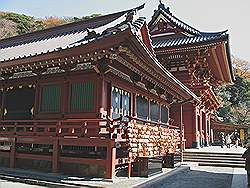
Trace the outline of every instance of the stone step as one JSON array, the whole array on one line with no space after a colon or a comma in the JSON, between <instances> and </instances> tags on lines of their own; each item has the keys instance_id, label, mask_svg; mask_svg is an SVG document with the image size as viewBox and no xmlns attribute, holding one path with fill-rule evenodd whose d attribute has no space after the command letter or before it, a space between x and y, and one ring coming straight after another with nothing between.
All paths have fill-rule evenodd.
<instances>
[{"instance_id":1,"label":"stone step","mask_svg":"<svg viewBox=\"0 0 250 188\"><path fill-rule=\"evenodd\" d=\"M245 164L237 164L229 163L231 164L227 163L214 163L216 162L211 163L203 162L199 162L198 165L201 166L210 166L221 167L225 167L240 168L245 168Z\"/></svg>"},{"instance_id":2,"label":"stone step","mask_svg":"<svg viewBox=\"0 0 250 188\"><path fill-rule=\"evenodd\" d=\"M185 151L182 153L187 154L211 154L226 155L232 155L237 156L242 155L242 153L238 153L224 152L198 152L200 151L195 152L191 151L193 152L189 151Z\"/></svg>"},{"instance_id":3,"label":"stone step","mask_svg":"<svg viewBox=\"0 0 250 188\"><path fill-rule=\"evenodd\" d=\"M200 159L215 160L226 160L224 159L228 160L237 161L241 161L245 162L245 159L244 158L240 158L236 157L238 158L234 157L236 158L229 157L213 156L185 156L184 154L184 160L187 159Z\"/></svg>"},{"instance_id":4,"label":"stone step","mask_svg":"<svg viewBox=\"0 0 250 188\"><path fill-rule=\"evenodd\" d=\"M223 160L215 160L199 159L190 159L184 158L184 161L195 162L199 162L199 163L203 162L208 163L221 163L236 164L241 164L245 165L245 161L237 161L225 159Z\"/></svg>"},{"instance_id":5,"label":"stone step","mask_svg":"<svg viewBox=\"0 0 250 188\"><path fill-rule=\"evenodd\" d=\"M204 152L194 151L190 152L186 151L183 154L185 163L186 162L194 162L201 166L212 166L223 167L244 168L245 166L245 159L242 158L242 154L240 153L234 153L226 152L228 153L216 152Z\"/></svg>"},{"instance_id":6,"label":"stone step","mask_svg":"<svg viewBox=\"0 0 250 188\"><path fill-rule=\"evenodd\" d=\"M185 153L184 151L183 155L186 156L204 156L219 157L223 157L228 158L226 157L235 158L242 158L242 155L240 154L234 155L236 154L227 154L221 153L223 154L213 153L193 153L195 152L191 153Z\"/></svg>"}]
</instances>

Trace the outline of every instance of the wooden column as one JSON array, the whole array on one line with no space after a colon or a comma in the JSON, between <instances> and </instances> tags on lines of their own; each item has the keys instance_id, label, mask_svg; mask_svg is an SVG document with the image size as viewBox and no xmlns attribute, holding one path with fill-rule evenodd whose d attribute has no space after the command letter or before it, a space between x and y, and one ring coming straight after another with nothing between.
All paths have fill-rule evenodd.
<instances>
[{"instance_id":1,"label":"wooden column","mask_svg":"<svg viewBox=\"0 0 250 188\"><path fill-rule=\"evenodd\" d=\"M194 106L193 121L193 139L192 148L198 148L199 146L199 125L198 121L199 121L198 117L197 113L198 115L198 108L197 110L196 106Z\"/></svg>"},{"instance_id":2,"label":"wooden column","mask_svg":"<svg viewBox=\"0 0 250 188\"><path fill-rule=\"evenodd\" d=\"M199 126L200 132L200 146L203 147L202 143L203 145L202 140L203 129L202 116L202 111L200 110L199 116L199 120L200 124L199 122L200 128Z\"/></svg>"},{"instance_id":3,"label":"wooden column","mask_svg":"<svg viewBox=\"0 0 250 188\"><path fill-rule=\"evenodd\" d=\"M16 138L13 138L11 147L10 156L10 168L15 168L16 164Z\"/></svg>"},{"instance_id":4,"label":"wooden column","mask_svg":"<svg viewBox=\"0 0 250 188\"><path fill-rule=\"evenodd\" d=\"M208 131L208 143L210 146L212 138L211 137L211 127L210 116L209 114L207 119Z\"/></svg>"},{"instance_id":5,"label":"wooden column","mask_svg":"<svg viewBox=\"0 0 250 188\"><path fill-rule=\"evenodd\" d=\"M69 96L69 92L71 92L70 89L70 85L68 81L67 82L67 78L63 78L65 79L63 83L62 94L62 118L64 119L65 114L71 110L69 109L68 108L68 104L70 104Z\"/></svg>"},{"instance_id":6,"label":"wooden column","mask_svg":"<svg viewBox=\"0 0 250 188\"><path fill-rule=\"evenodd\" d=\"M5 97L6 89L3 85L2 97L1 104L1 112L0 117L3 121L4 119L4 108L5 104L4 106L5 102Z\"/></svg>"},{"instance_id":7,"label":"wooden column","mask_svg":"<svg viewBox=\"0 0 250 188\"><path fill-rule=\"evenodd\" d=\"M207 114L204 112L202 112L202 121L204 133L204 146L207 146L208 144L208 134L207 119Z\"/></svg>"},{"instance_id":8,"label":"wooden column","mask_svg":"<svg viewBox=\"0 0 250 188\"><path fill-rule=\"evenodd\" d=\"M132 177L131 176L132 170L132 164L130 160L128 163L128 178Z\"/></svg>"},{"instance_id":9,"label":"wooden column","mask_svg":"<svg viewBox=\"0 0 250 188\"><path fill-rule=\"evenodd\" d=\"M59 139L57 138L55 138L53 142L53 147L52 162L52 172L54 173L58 173L59 169L59 158L60 154L59 147L60 149L59 144Z\"/></svg>"},{"instance_id":10,"label":"wooden column","mask_svg":"<svg viewBox=\"0 0 250 188\"><path fill-rule=\"evenodd\" d=\"M105 83L104 76L103 74L101 75L100 76L98 80L98 105L99 110L100 118L103 118L103 114L105 109L105 96L106 98L105 91Z\"/></svg>"},{"instance_id":11,"label":"wooden column","mask_svg":"<svg viewBox=\"0 0 250 188\"><path fill-rule=\"evenodd\" d=\"M183 136L184 138L184 133L183 118L183 105L184 104L180 103L180 135L181 133L180 137L180 141L181 143L180 148L181 158L181 162L183 162L183 157L184 145L184 141L183 143L184 139Z\"/></svg>"},{"instance_id":12,"label":"wooden column","mask_svg":"<svg viewBox=\"0 0 250 188\"><path fill-rule=\"evenodd\" d=\"M35 95L34 110L34 115L33 115L35 119L36 115L39 113L40 101L40 85L37 80L35 83Z\"/></svg>"},{"instance_id":13,"label":"wooden column","mask_svg":"<svg viewBox=\"0 0 250 188\"><path fill-rule=\"evenodd\" d=\"M136 107L137 109L136 104L136 93L133 93L132 96L132 116L135 117L137 116Z\"/></svg>"},{"instance_id":14,"label":"wooden column","mask_svg":"<svg viewBox=\"0 0 250 188\"><path fill-rule=\"evenodd\" d=\"M147 98L148 102L148 120L151 120L151 111L150 113L151 103L150 105L151 102L149 98Z\"/></svg>"},{"instance_id":15,"label":"wooden column","mask_svg":"<svg viewBox=\"0 0 250 188\"><path fill-rule=\"evenodd\" d=\"M116 156L116 150L114 142L110 142L110 143L107 148L107 156L106 171L105 178L109 179L113 179L115 170Z\"/></svg>"},{"instance_id":16,"label":"wooden column","mask_svg":"<svg viewBox=\"0 0 250 188\"><path fill-rule=\"evenodd\" d=\"M107 104L108 106L107 107L108 113L107 113L109 117L112 117L112 84L110 81L107 85Z\"/></svg>"}]
</instances>

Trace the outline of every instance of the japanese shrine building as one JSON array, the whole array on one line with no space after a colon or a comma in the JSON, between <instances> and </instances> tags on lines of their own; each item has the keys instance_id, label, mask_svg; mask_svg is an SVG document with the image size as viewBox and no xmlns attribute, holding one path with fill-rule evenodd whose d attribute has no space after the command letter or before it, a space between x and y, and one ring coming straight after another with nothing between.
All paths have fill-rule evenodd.
<instances>
[{"instance_id":1,"label":"japanese shrine building","mask_svg":"<svg viewBox=\"0 0 250 188\"><path fill-rule=\"evenodd\" d=\"M205 143L209 144L210 126L210 115L220 105L212 89L217 83L231 83L233 78L230 59L228 36L226 32L212 33L203 33L187 25L172 15L161 3L148 26L144 17L139 17L138 13L144 6L87 20L72 23L5 39L0 40L0 107L1 111L0 130L0 166L16 168L33 169L48 172L59 172L78 175L113 178L117 170L124 167L128 167L128 174L140 175L141 167L130 165L136 163L140 157L163 157L169 154L174 154L180 151L183 139L180 133L184 131L184 136L186 140L186 147L200 147L201 135L204 129ZM183 122L184 128L179 123Z\"/></svg>"},{"instance_id":2,"label":"japanese shrine building","mask_svg":"<svg viewBox=\"0 0 250 188\"><path fill-rule=\"evenodd\" d=\"M78 22L67 24L6 39L0 41L0 64L1 78L0 82L1 90L0 95L1 103L0 140L0 165L15 168L33 169L48 172L60 172L77 175L113 178L116 170L124 166L128 166L128 176L132 172L138 175L138 171L131 169L134 162L140 157L153 157L164 156L170 153L175 153L180 149L179 125L173 126L169 121L169 110L174 101L179 102L190 100L199 103L198 97L164 68L157 60L151 45L148 31L144 16L139 18L137 12L141 10L142 6L133 9Z\"/></svg>"},{"instance_id":3,"label":"japanese shrine building","mask_svg":"<svg viewBox=\"0 0 250 188\"><path fill-rule=\"evenodd\" d=\"M160 3L149 24L148 23L152 40L152 45L159 62L177 78L199 97L202 102L198 103L188 102L184 104L183 115L184 128L186 143L186 147L199 147L203 145L207 146L211 140L211 126L210 119L215 110L221 106L220 102L213 92L213 88L220 84L231 84L234 79L231 62L229 44L229 38L226 31L210 33L206 32L202 32L188 25L173 15L170 11L169 7L165 7L165 4ZM172 106L170 115L179 125L180 115L178 108L178 104L176 107Z\"/></svg>"}]
</instances>

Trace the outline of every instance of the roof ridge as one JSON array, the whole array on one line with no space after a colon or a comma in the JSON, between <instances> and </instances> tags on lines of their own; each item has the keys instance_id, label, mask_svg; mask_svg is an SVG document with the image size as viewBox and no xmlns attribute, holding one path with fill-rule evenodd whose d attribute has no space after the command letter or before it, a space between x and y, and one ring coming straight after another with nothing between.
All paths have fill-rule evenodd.
<instances>
[{"instance_id":1,"label":"roof ridge","mask_svg":"<svg viewBox=\"0 0 250 188\"><path fill-rule=\"evenodd\" d=\"M192 34L197 34L201 32L197 29L191 26L178 18L171 13L173 12L171 12L169 7L166 8L164 4L162 2L158 7L159 10L163 11L163 13L167 14L175 19L179 22L185 25L190 28L189 32L193 30ZM180 27L186 30L188 30L183 27L184 26L181 26L177 25ZM169 21L173 21L175 20L171 20Z\"/></svg>"},{"instance_id":2,"label":"roof ridge","mask_svg":"<svg viewBox=\"0 0 250 188\"><path fill-rule=\"evenodd\" d=\"M193 34L195 36L204 36L221 35L225 34L228 30L221 31L217 32L203 32L191 26L180 19L172 14L169 7L165 7L165 6L160 0L160 4L158 6L158 11L157 9L152 17L152 19L149 23L150 26L154 20L158 15L158 14L162 13L163 15L167 17L167 19L178 27L179 27L189 33Z\"/></svg>"},{"instance_id":3,"label":"roof ridge","mask_svg":"<svg viewBox=\"0 0 250 188\"><path fill-rule=\"evenodd\" d=\"M133 11L137 11L143 9L145 5L145 3L141 5L133 8L117 12L110 14L108 14L92 18L86 20L82 20L69 23L48 28L31 32L18 35L0 40L0 46L5 45L14 40L17 43L21 42L25 40L31 40L31 38L32 36L41 35L37 37L43 37L42 34L50 33L52 35L58 35L58 33L65 33L74 31L75 32L79 31L81 30L76 28L81 26L81 24L96 23L101 22L102 19L109 18L109 16L112 22L112 16L116 16L118 17L126 13ZM105 25L105 23L102 24Z\"/></svg>"}]
</instances>

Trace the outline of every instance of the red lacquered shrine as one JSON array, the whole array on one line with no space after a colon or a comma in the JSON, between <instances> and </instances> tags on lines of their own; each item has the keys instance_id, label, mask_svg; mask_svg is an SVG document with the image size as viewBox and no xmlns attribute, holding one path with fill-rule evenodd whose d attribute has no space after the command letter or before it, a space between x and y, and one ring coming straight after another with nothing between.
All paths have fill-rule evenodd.
<instances>
[{"instance_id":1,"label":"red lacquered shrine","mask_svg":"<svg viewBox=\"0 0 250 188\"><path fill-rule=\"evenodd\" d=\"M184 133L186 141L186 147L194 147L207 146L211 141L211 127L210 119L215 110L220 107L220 104L212 89L219 84L231 84L234 80L230 56L229 43L227 31L210 33L206 32L202 32L188 25L173 15L170 11L169 7L165 7L161 2L148 25L152 39L152 44L159 62L177 78L199 97L200 101L199 103L186 101L183 105ZM180 114L178 110L178 105L172 105L170 111L170 117L178 124L180 124Z\"/></svg>"},{"instance_id":2,"label":"red lacquered shrine","mask_svg":"<svg viewBox=\"0 0 250 188\"><path fill-rule=\"evenodd\" d=\"M198 133L198 112L203 118L200 125L206 124L207 117L206 108L212 109L217 107L216 98L213 93L210 86L198 85L199 81L191 83L196 87L190 87L189 82L185 82L186 86L174 77L166 68L172 71L172 67L180 70L182 66L176 66L176 61L166 66L163 59L170 58L181 58L184 54L188 61L189 70L200 75L198 66L205 66L206 62L196 64L194 58L208 58L210 68L208 83L221 80L231 83L230 70L228 66L226 37L225 33L212 34L215 42L201 43L203 47L191 44L193 51L187 53L189 47L173 46L158 47L155 36L158 31L154 31L155 25L168 23L157 22L158 16L154 16L150 26L152 29L154 46L162 64L159 63L154 53L144 17L139 17L137 13L143 6L134 9L128 10L83 21L67 24L6 39L0 41L0 107L1 111L0 130L0 166L15 168L31 169L50 172L109 178L113 178L117 169L128 166L128 175L130 175L132 166L139 157L161 157L178 152L179 146L181 141L179 120L173 112L180 114L180 107L174 103L194 102L184 106L185 133L187 137L187 145L190 146L189 137L194 138L191 142L198 141L198 136L192 135ZM200 100L187 86L196 92L199 87L200 95L208 100L203 100L204 110L198 109ZM184 82L183 78L192 78L186 70L186 74L178 75L179 71L173 73ZM173 105L172 111L175 127L169 119L169 112ZM199 31L193 30L185 32L185 36ZM177 28L181 35L182 26ZM187 124L191 119L194 123ZM164 9L159 9L161 15ZM210 74L215 75L212 80ZM185 111L189 107L192 111ZM197 112L197 116L192 115ZM204 71L209 70L205 67Z\"/></svg>"}]
</instances>

